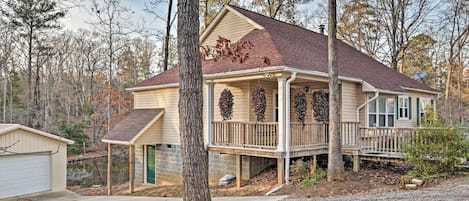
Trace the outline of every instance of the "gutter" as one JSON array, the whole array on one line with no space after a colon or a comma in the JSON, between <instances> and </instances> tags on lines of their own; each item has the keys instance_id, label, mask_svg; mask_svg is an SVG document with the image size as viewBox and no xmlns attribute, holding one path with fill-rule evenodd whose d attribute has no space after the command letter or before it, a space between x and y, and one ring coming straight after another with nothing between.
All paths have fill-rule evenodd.
<instances>
[{"instance_id":1,"label":"gutter","mask_svg":"<svg viewBox=\"0 0 469 201\"><path fill-rule=\"evenodd\" d=\"M377 99L379 95L380 92L378 91L379 90L375 91L375 96L368 100L363 104L358 107L357 106L356 113L356 119L358 123L359 121L359 110L366 106L367 105L371 102Z\"/></svg>"},{"instance_id":2,"label":"gutter","mask_svg":"<svg viewBox=\"0 0 469 201\"><path fill-rule=\"evenodd\" d=\"M290 96L290 85L296 78L297 73L293 71L291 78L286 81L286 98L287 96L289 101L286 101L286 117L287 117L285 122L286 126L286 138L285 142L286 144L285 149L286 147L285 170L285 183L288 185L290 169L289 171L290 164L289 166L290 160L290 141L291 131L291 127L290 122L291 124L290 107L290 101L291 103Z\"/></svg>"}]
</instances>

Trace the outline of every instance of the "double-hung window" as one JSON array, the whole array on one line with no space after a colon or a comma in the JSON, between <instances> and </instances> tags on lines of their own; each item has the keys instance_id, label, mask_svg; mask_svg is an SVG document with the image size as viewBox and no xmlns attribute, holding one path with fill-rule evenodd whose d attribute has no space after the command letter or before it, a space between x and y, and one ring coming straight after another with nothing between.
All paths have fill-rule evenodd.
<instances>
[{"instance_id":1,"label":"double-hung window","mask_svg":"<svg viewBox=\"0 0 469 201\"><path fill-rule=\"evenodd\" d=\"M399 95L398 100L399 119L409 119L410 115L410 98L407 96L400 96Z\"/></svg>"},{"instance_id":2,"label":"double-hung window","mask_svg":"<svg viewBox=\"0 0 469 201\"><path fill-rule=\"evenodd\" d=\"M368 121L369 127L394 127L395 111L395 106L394 108L395 103L394 98L378 97L378 101L374 100L368 105ZM378 108L375 107L378 106Z\"/></svg>"}]
</instances>

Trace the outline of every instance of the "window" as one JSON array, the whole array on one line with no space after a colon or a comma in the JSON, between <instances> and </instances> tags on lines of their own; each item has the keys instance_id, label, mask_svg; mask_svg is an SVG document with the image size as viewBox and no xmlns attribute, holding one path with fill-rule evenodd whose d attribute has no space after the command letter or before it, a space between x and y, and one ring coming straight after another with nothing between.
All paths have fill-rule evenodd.
<instances>
[{"instance_id":1,"label":"window","mask_svg":"<svg viewBox=\"0 0 469 201\"><path fill-rule=\"evenodd\" d=\"M398 105L399 115L399 119L408 119L410 116L410 98L406 96L399 96L398 99Z\"/></svg>"},{"instance_id":2,"label":"window","mask_svg":"<svg viewBox=\"0 0 469 201\"><path fill-rule=\"evenodd\" d=\"M379 97L377 103L375 99L369 104L368 109L368 121L369 127L394 127L395 111L394 105L395 103L394 98ZM378 104L378 111L376 111L376 104Z\"/></svg>"},{"instance_id":3,"label":"window","mask_svg":"<svg viewBox=\"0 0 469 201\"><path fill-rule=\"evenodd\" d=\"M428 98L420 98L419 112L419 116L421 120L423 116L426 112L427 114L427 109L430 109L427 107L431 107L433 105L432 102L433 102L432 99Z\"/></svg>"}]
</instances>

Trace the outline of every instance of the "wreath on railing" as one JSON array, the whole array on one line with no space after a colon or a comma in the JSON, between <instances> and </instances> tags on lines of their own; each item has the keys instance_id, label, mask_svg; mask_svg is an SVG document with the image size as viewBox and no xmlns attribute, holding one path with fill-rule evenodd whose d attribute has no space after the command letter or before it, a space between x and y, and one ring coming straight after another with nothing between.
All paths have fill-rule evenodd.
<instances>
[{"instance_id":1,"label":"wreath on railing","mask_svg":"<svg viewBox=\"0 0 469 201\"><path fill-rule=\"evenodd\" d=\"M303 91L298 91L300 92L297 92L294 98L294 109L296 113L296 117L297 121L301 122L304 128L305 122L304 124L307 111L307 101L305 93L301 92Z\"/></svg>"},{"instance_id":2,"label":"wreath on railing","mask_svg":"<svg viewBox=\"0 0 469 201\"><path fill-rule=\"evenodd\" d=\"M229 89L225 89L221 92L219 100L219 107L220 113L222 117L223 121L230 120L232 119L233 115L233 106L234 104L233 99L233 95Z\"/></svg>"},{"instance_id":3,"label":"wreath on railing","mask_svg":"<svg viewBox=\"0 0 469 201\"><path fill-rule=\"evenodd\" d=\"M312 103L313 111L314 115L313 116L316 121L321 122L326 122L328 121L329 113L329 100L328 93L327 93L322 90L318 91L315 91L313 94L313 98Z\"/></svg>"},{"instance_id":4,"label":"wreath on railing","mask_svg":"<svg viewBox=\"0 0 469 201\"><path fill-rule=\"evenodd\" d=\"M257 86L256 89L253 90L252 95L252 103L253 109L256 115L257 119L257 121L263 121L265 118L266 104L266 100L265 91L261 86Z\"/></svg>"}]
</instances>

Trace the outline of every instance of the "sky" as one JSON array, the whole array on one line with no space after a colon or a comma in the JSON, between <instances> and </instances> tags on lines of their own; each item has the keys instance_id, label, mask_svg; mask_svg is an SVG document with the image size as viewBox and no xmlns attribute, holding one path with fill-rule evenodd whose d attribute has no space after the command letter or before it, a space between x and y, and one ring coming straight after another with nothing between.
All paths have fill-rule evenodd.
<instances>
[{"instance_id":1,"label":"sky","mask_svg":"<svg viewBox=\"0 0 469 201\"><path fill-rule=\"evenodd\" d=\"M145 10L153 0L121 0L121 5L131 11L130 17L127 20L132 24L133 28L142 27L154 31L162 31L165 27L165 21L157 18ZM81 6L75 6L69 9L67 15L61 21L65 29L76 30L81 29L94 30L92 23L97 19L90 10L92 6L92 0L73 0ZM312 0L310 3L304 4L299 7L302 12L314 12L321 9L321 5L326 5L326 0ZM151 9L160 16L165 17L167 12L167 3L163 3ZM313 29L321 24L325 23L327 20L319 18L311 19L311 23L307 28ZM177 9L176 5L177 0L175 0L173 7L173 14ZM176 30L175 31L176 24L174 24L172 31L174 35ZM103 2L103 0L96 0L96 2Z\"/></svg>"},{"instance_id":2,"label":"sky","mask_svg":"<svg viewBox=\"0 0 469 201\"><path fill-rule=\"evenodd\" d=\"M149 6L150 0L121 0L121 6L129 10L128 15L128 19L124 19L127 21L133 26L135 26L131 28L146 27L144 28L158 29L163 30L165 26L164 21L157 18L152 14L145 11L145 8ZM64 29L75 30L82 29L93 30L95 29L92 23L96 21L96 16L91 12L92 4L92 0L77 0L76 3L80 6L73 6L69 3L64 6L71 7L69 8L65 18L61 19L61 22L64 28ZM162 4L153 9L152 10L159 15L165 17L167 12L166 3L162 3ZM104 1L102 0L96 0L96 2L101 3ZM177 10L175 6L173 10Z\"/></svg>"}]
</instances>

